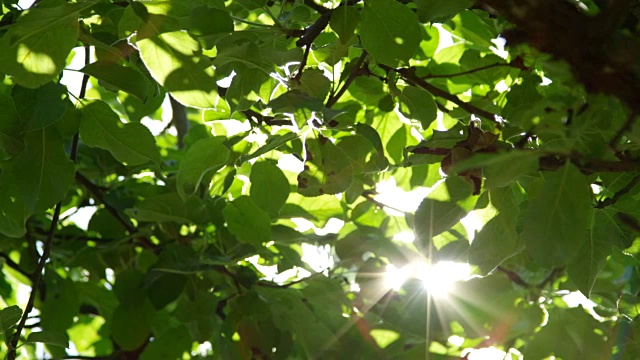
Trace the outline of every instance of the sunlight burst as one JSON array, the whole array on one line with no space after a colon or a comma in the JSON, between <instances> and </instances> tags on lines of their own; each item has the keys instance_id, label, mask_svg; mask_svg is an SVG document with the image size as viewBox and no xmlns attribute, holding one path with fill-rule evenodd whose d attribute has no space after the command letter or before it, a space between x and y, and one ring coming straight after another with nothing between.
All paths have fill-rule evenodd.
<instances>
[{"instance_id":1,"label":"sunlight burst","mask_svg":"<svg viewBox=\"0 0 640 360\"><path fill-rule=\"evenodd\" d=\"M411 263L401 268L398 268L392 264L387 265L387 270L385 276L385 283L389 288L398 291L408 279L413 278L421 280L426 290L432 295L436 297L442 297L447 295L451 290L456 282L465 280L469 278L471 271L469 264L447 261L443 261L435 264L430 264L423 262L417 262Z\"/></svg>"}]
</instances>

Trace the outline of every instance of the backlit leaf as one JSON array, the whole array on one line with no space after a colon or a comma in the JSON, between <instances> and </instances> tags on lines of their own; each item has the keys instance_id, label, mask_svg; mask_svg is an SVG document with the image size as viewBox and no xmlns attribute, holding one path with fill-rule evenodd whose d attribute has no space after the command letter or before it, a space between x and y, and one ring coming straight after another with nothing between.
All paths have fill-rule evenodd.
<instances>
[{"instance_id":1,"label":"backlit leaf","mask_svg":"<svg viewBox=\"0 0 640 360\"><path fill-rule=\"evenodd\" d=\"M565 265L578 255L573 250L581 247L584 243L589 219L591 190L584 175L572 164L567 164L557 171L543 173L543 184L537 195L529 200L530 204L525 216L524 228L522 236L528 251L535 261L547 266L560 266Z\"/></svg>"},{"instance_id":2,"label":"backlit leaf","mask_svg":"<svg viewBox=\"0 0 640 360\"><path fill-rule=\"evenodd\" d=\"M395 66L400 62L406 62L417 50L422 37L420 28L417 23L417 16L407 6L392 0L370 0L365 2L365 7L362 13L362 20L359 27L360 36L364 47L375 60L389 66Z\"/></svg>"}]
</instances>

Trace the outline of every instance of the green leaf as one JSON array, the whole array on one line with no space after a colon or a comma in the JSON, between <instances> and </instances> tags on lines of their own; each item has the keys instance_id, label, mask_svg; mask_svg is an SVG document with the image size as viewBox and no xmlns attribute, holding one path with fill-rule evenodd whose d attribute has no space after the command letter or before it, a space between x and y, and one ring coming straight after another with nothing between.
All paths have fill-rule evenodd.
<instances>
[{"instance_id":1,"label":"green leaf","mask_svg":"<svg viewBox=\"0 0 640 360\"><path fill-rule=\"evenodd\" d=\"M251 154L241 156L238 161L241 163L265 154L271 151L276 149L286 143L290 141L298 138L298 134L294 132L288 132L281 135L277 134L268 138L265 145L261 147L257 150Z\"/></svg>"},{"instance_id":2,"label":"green leaf","mask_svg":"<svg viewBox=\"0 0 640 360\"><path fill-rule=\"evenodd\" d=\"M400 62L407 62L418 49L422 36L415 13L406 6L392 0L370 0L365 3L365 7L362 12L362 20L359 27L359 31L363 46L375 60L386 65L394 67Z\"/></svg>"},{"instance_id":3,"label":"green leaf","mask_svg":"<svg viewBox=\"0 0 640 360\"><path fill-rule=\"evenodd\" d=\"M186 206L181 197L175 192L170 193L161 194L147 198L137 203L135 207L126 211L128 214L140 221L158 222L159 223L166 222L189 223Z\"/></svg>"},{"instance_id":4,"label":"green leaf","mask_svg":"<svg viewBox=\"0 0 640 360\"><path fill-rule=\"evenodd\" d=\"M432 96L426 90L411 86L407 86L402 91L398 98L401 104L399 109L402 114L408 118L418 120L422 125L423 129L427 129L436 118L437 116L437 108Z\"/></svg>"},{"instance_id":5,"label":"green leaf","mask_svg":"<svg viewBox=\"0 0 640 360\"><path fill-rule=\"evenodd\" d=\"M482 168L486 181L485 185L489 188L499 187L508 185L524 175L531 174L538 170L539 166L539 160L540 155L534 151L521 151L514 150L496 153L477 153L465 160L455 165L451 168L451 172L460 172L476 168Z\"/></svg>"},{"instance_id":6,"label":"green leaf","mask_svg":"<svg viewBox=\"0 0 640 360\"><path fill-rule=\"evenodd\" d=\"M418 9L417 13L418 17L421 22L444 22L452 18L456 14L473 5L473 1L469 0L415 0Z\"/></svg>"},{"instance_id":7,"label":"green leaf","mask_svg":"<svg viewBox=\"0 0 640 360\"><path fill-rule=\"evenodd\" d=\"M615 222L613 211L606 209L594 209L592 213L589 229L586 235L586 240L579 250L575 260L567 266L567 272L570 278L578 287L578 288L585 296L590 297L592 290L597 278L598 274L602 271L606 264L608 256L611 254L613 246L620 238L626 237L625 231Z\"/></svg>"},{"instance_id":8,"label":"green leaf","mask_svg":"<svg viewBox=\"0 0 640 360\"><path fill-rule=\"evenodd\" d=\"M254 68L244 70L235 75L225 95L228 104L231 112L248 110L254 103L260 99L259 95L260 89L264 81L268 79L268 75L259 69Z\"/></svg>"},{"instance_id":9,"label":"green leaf","mask_svg":"<svg viewBox=\"0 0 640 360\"><path fill-rule=\"evenodd\" d=\"M0 232L10 237L18 238L24 236L26 231L25 226L26 220L33 213L29 209L23 198L14 195L21 191L13 174L0 174L0 189L4 189L0 194Z\"/></svg>"},{"instance_id":10,"label":"green leaf","mask_svg":"<svg viewBox=\"0 0 640 360\"><path fill-rule=\"evenodd\" d=\"M502 188L492 189L490 192L491 201L498 210L498 214L483 226L480 232L476 234L469 249L468 257L469 263L478 266L483 276L491 272L505 260L512 256L521 249L518 243L516 228L518 218L519 210L511 187Z\"/></svg>"},{"instance_id":11,"label":"green leaf","mask_svg":"<svg viewBox=\"0 0 640 360\"><path fill-rule=\"evenodd\" d=\"M65 348L69 348L69 339L66 333L62 332L52 331L41 331L39 332L31 332L27 338L26 343L42 343L50 345L59 346Z\"/></svg>"},{"instance_id":12,"label":"green leaf","mask_svg":"<svg viewBox=\"0 0 640 360\"><path fill-rule=\"evenodd\" d=\"M324 100L328 94L330 90L331 86L331 81L324 75L323 71L316 69L308 69L303 72L298 84L294 84L295 88L306 94L319 99Z\"/></svg>"},{"instance_id":13,"label":"green leaf","mask_svg":"<svg viewBox=\"0 0 640 360\"><path fill-rule=\"evenodd\" d=\"M165 16L155 15L150 15L149 20L142 25L138 31L137 45L139 49L141 58L155 80L170 92L175 99L187 106L199 108L215 108L218 98L216 80L214 76L214 70L209 59L202 55L200 44L187 33L172 25L172 21Z\"/></svg>"},{"instance_id":14,"label":"green leaf","mask_svg":"<svg viewBox=\"0 0 640 360\"><path fill-rule=\"evenodd\" d=\"M1 150L12 156L18 153L23 147L21 134L23 130L20 117L18 113L13 99L9 96L4 94L0 94L0 108L4 110L0 112L0 150Z\"/></svg>"},{"instance_id":15,"label":"green leaf","mask_svg":"<svg viewBox=\"0 0 640 360\"><path fill-rule=\"evenodd\" d=\"M567 164L556 171L543 173L544 183L536 196L529 199L530 204L524 219L524 229L522 234L527 250L534 260L542 265L556 267L565 265L577 255L575 250L581 248L584 242L589 219L591 199L591 190L585 176L572 164Z\"/></svg>"},{"instance_id":16,"label":"green leaf","mask_svg":"<svg viewBox=\"0 0 640 360\"><path fill-rule=\"evenodd\" d=\"M233 32L234 28L233 21L228 11L226 11L205 6L193 8L189 21L189 31L193 34L198 36L215 35L213 34Z\"/></svg>"},{"instance_id":17,"label":"green leaf","mask_svg":"<svg viewBox=\"0 0 640 360\"><path fill-rule=\"evenodd\" d=\"M36 7L24 12L15 25L10 28L0 40L0 70L12 76L19 85L34 89L52 80L65 66L67 56L75 45L78 38L78 13L96 4L100 0L93 0L75 4L67 4L56 6L50 6L59 3L54 0L45 0Z\"/></svg>"},{"instance_id":18,"label":"green leaf","mask_svg":"<svg viewBox=\"0 0 640 360\"><path fill-rule=\"evenodd\" d=\"M181 359L183 353L191 350L192 341L188 329L184 326L179 326L166 331L159 336L155 338L153 342L146 346L140 357L141 360Z\"/></svg>"},{"instance_id":19,"label":"green leaf","mask_svg":"<svg viewBox=\"0 0 640 360\"><path fill-rule=\"evenodd\" d=\"M361 20L360 12L352 6L341 6L334 10L331 16L329 24L332 30L336 32L340 38L340 40L344 45L352 37Z\"/></svg>"},{"instance_id":20,"label":"green leaf","mask_svg":"<svg viewBox=\"0 0 640 360\"><path fill-rule=\"evenodd\" d=\"M417 242L425 243L429 242L431 238L448 230L461 220L467 213L465 210L460 207L454 202L446 202L425 198L420 204L415 213L414 228Z\"/></svg>"},{"instance_id":21,"label":"green leaf","mask_svg":"<svg viewBox=\"0 0 640 360\"><path fill-rule=\"evenodd\" d=\"M94 77L106 86L123 91L135 96L142 101L146 101L149 90L149 83L145 77L138 71L130 67L122 66L110 61L97 61L84 67L79 71Z\"/></svg>"},{"instance_id":22,"label":"green leaf","mask_svg":"<svg viewBox=\"0 0 640 360\"><path fill-rule=\"evenodd\" d=\"M265 6L266 6L267 2L266 0L237 0L236 2L243 7L248 10L253 10L261 8Z\"/></svg>"},{"instance_id":23,"label":"green leaf","mask_svg":"<svg viewBox=\"0 0 640 360\"><path fill-rule=\"evenodd\" d=\"M329 138L320 137L317 139L307 139L305 145L306 150L305 169L298 176L298 192L303 195L312 197L327 194L336 194L345 191L351 183L353 178L353 169L349 160L344 151L335 145Z\"/></svg>"},{"instance_id":24,"label":"green leaf","mask_svg":"<svg viewBox=\"0 0 640 360\"><path fill-rule=\"evenodd\" d=\"M621 314L631 319L636 319L639 314L640 316L640 297L630 294L622 294L618 300L618 309Z\"/></svg>"},{"instance_id":25,"label":"green leaf","mask_svg":"<svg viewBox=\"0 0 640 360\"><path fill-rule=\"evenodd\" d=\"M229 231L237 237L238 241L255 245L260 246L264 243L270 240L271 234L270 218L268 214L257 206L249 196L241 196L230 203L226 206L223 212Z\"/></svg>"},{"instance_id":26,"label":"green leaf","mask_svg":"<svg viewBox=\"0 0 640 360\"><path fill-rule=\"evenodd\" d=\"M115 310L111 319L111 333L114 341L124 350L135 350L146 342L151 332L152 323L156 312L151 302L144 297L141 301L137 301L130 304L120 304Z\"/></svg>"},{"instance_id":27,"label":"green leaf","mask_svg":"<svg viewBox=\"0 0 640 360\"><path fill-rule=\"evenodd\" d=\"M210 176L225 165L229 158L230 151L224 144L225 138L221 137L215 137L200 140L190 147L185 157L180 164L177 176L177 186L178 192L183 199L196 193L201 185L209 185L203 183L205 176Z\"/></svg>"},{"instance_id":28,"label":"green leaf","mask_svg":"<svg viewBox=\"0 0 640 360\"><path fill-rule=\"evenodd\" d=\"M488 15L483 20L479 14L471 11L461 11L454 20L457 24L454 33L463 37L467 41L467 46L477 48L481 50L488 50L495 45L490 41L495 38L499 34L484 20L488 18Z\"/></svg>"},{"instance_id":29,"label":"green leaf","mask_svg":"<svg viewBox=\"0 0 640 360\"><path fill-rule=\"evenodd\" d=\"M14 305L12 306L3 308L0 312L0 334L5 334L18 323L22 315L22 309L18 306Z\"/></svg>"},{"instance_id":30,"label":"green leaf","mask_svg":"<svg viewBox=\"0 0 640 360\"><path fill-rule=\"evenodd\" d=\"M75 166L64 150L64 143L54 127L31 132L25 135L25 148L15 159L13 165L13 172L21 195L27 208L34 212L44 211L63 199L74 180Z\"/></svg>"},{"instance_id":31,"label":"green leaf","mask_svg":"<svg viewBox=\"0 0 640 360\"><path fill-rule=\"evenodd\" d=\"M23 125L25 131L30 131L39 130L59 121L64 114L67 107L67 91L66 87L60 84L49 82L36 89L25 88L17 85L12 88L12 96Z\"/></svg>"},{"instance_id":32,"label":"green leaf","mask_svg":"<svg viewBox=\"0 0 640 360\"><path fill-rule=\"evenodd\" d=\"M267 212L272 215L277 216L281 208L285 204L290 192L290 185L284 173L275 165L269 162L257 162L252 166L250 178L251 182L250 196L254 203Z\"/></svg>"},{"instance_id":33,"label":"green leaf","mask_svg":"<svg viewBox=\"0 0 640 360\"><path fill-rule=\"evenodd\" d=\"M107 150L119 161L132 165L140 165L152 161L159 164L161 159L152 134L145 126L139 123L123 123L115 112L104 101L96 100L85 105L82 109L82 118L79 131L81 140L89 146L98 147Z\"/></svg>"}]
</instances>

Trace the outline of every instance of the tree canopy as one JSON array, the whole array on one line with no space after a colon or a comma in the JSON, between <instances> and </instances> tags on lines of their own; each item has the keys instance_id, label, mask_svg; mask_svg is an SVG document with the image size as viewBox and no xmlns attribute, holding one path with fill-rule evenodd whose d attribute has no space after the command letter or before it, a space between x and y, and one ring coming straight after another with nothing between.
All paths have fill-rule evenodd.
<instances>
[{"instance_id":1,"label":"tree canopy","mask_svg":"<svg viewBox=\"0 0 640 360\"><path fill-rule=\"evenodd\" d=\"M0 319L1 352L6 358L161 359L478 359L490 349L495 359L640 359L640 128L635 121L640 111L639 1L545 0L354 0L317 2L313 0L36 0L32 7L16 0L2 0L0 7Z\"/></svg>"}]
</instances>

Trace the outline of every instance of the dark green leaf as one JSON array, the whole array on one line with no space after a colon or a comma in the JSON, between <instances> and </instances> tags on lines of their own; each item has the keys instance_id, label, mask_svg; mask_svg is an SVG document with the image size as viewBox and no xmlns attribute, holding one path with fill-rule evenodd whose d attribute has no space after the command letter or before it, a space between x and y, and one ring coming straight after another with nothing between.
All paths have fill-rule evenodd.
<instances>
[{"instance_id":1,"label":"dark green leaf","mask_svg":"<svg viewBox=\"0 0 640 360\"><path fill-rule=\"evenodd\" d=\"M14 305L0 310L0 329L1 333L5 334L18 323L22 315L22 311L19 306Z\"/></svg>"},{"instance_id":2,"label":"dark green leaf","mask_svg":"<svg viewBox=\"0 0 640 360\"><path fill-rule=\"evenodd\" d=\"M160 154L155 144L155 140L149 130L143 125L139 123L123 123L115 112L103 101L97 100L89 103L82 108L82 118L80 126L80 136L83 142L90 146L98 147L109 151L119 161L132 165L140 165L152 161L160 164Z\"/></svg>"},{"instance_id":3,"label":"dark green leaf","mask_svg":"<svg viewBox=\"0 0 640 360\"><path fill-rule=\"evenodd\" d=\"M14 159L13 171L24 202L28 209L32 211L44 211L63 199L74 179L75 167L64 150L64 143L54 127L31 132L25 135L25 149Z\"/></svg>"},{"instance_id":4,"label":"dark green leaf","mask_svg":"<svg viewBox=\"0 0 640 360\"><path fill-rule=\"evenodd\" d=\"M25 131L30 131L39 130L48 126L58 121L63 115L67 107L67 90L65 86L49 82L36 89L25 88L18 85L13 87L12 92L17 111L20 115L21 121Z\"/></svg>"},{"instance_id":5,"label":"dark green leaf","mask_svg":"<svg viewBox=\"0 0 640 360\"><path fill-rule=\"evenodd\" d=\"M50 331L42 331L38 332L31 332L27 338L26 343L43 343L48 345L52 345L67 348L69 347L69 339L66 333L62 332Z\"/></svg>"},{"instance_id":6,"label":"dark green leaf","mask_svg":"<svg viewBox=\"0 0 640 360\"><path fill-rule=\"evenodd\" d=\"M259 246L263 243L269 241L271 228L268 214L257 206L248 196L241 196L226 206L223 212L229 231L235 235L240 242L252 244Z\"/></svg>"},{"instance_id":7,"label":"dark green leaf","mask_svg":"<svg viewBox=\"0 0 640 360\"><path fill-rule=\"evenodd\" d=\"M94 77L110 87L119 90L123 91L135 96L145 103L149 92L149 83L145 77L138 71L130 67L122 66L110 61L97 61L84 67L80 71Z\"/></svg>"}]
</instances>

